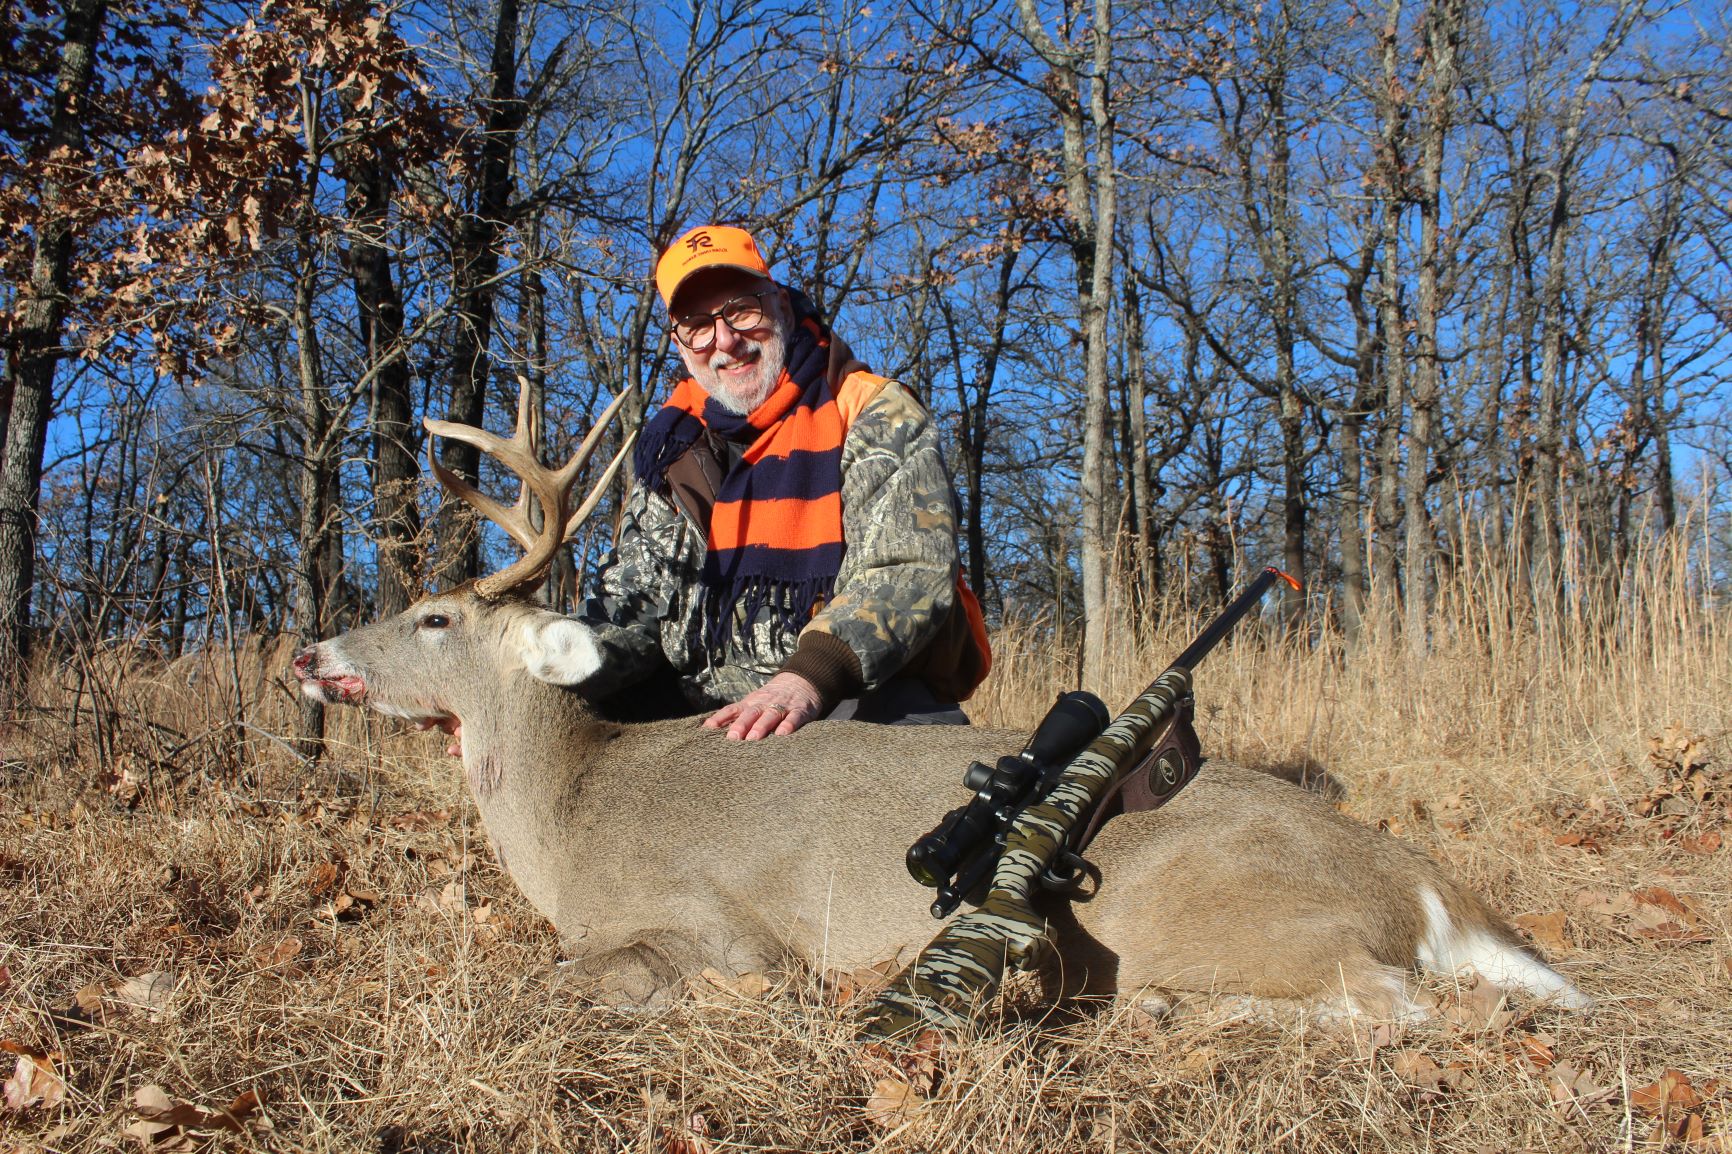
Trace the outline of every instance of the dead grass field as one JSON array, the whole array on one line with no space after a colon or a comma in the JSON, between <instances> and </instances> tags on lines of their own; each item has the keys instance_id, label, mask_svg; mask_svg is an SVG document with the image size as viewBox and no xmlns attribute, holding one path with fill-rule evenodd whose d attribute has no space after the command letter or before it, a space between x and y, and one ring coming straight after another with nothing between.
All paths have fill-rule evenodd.
<instances>
[{"instance_id":1,"label":"dead grass field","mask_svg":"<svg viewBox=\"0 0 1732 1154\"><path fill-rule=\"evenodd\" d=\"M799 975L769 989L705 987L665 1014L621 1015L548 978L559 943L489 858L485 836L436 735L396 734L385 721L342 714L333 762L308 773L268 735L289 727L282 654L224 646L167 670L107 655L43 672L42 712L7 740L0 798L0 1040L6 1048L0 1150L545 1151L1301 1151L1732 1150L1732 746L1732 616L1708 603L1681 543L1643 559L1617 598L1580 599L1555 619L1518 611L1504 576L1467 558L1443 592L1425 658L1374 632L1349 659L1331 633L1284 645L1248 628L1198 676L1205 752L1289 772L1327 773L1349 814L1423 846L1525 927L1599 1005L1588 1015L1488 1003L1480 987L1433 984L1441 1016L1414 1027L1321 1025L1300 1013L1259 1021L1222 1002L1158 1020L1122 1004L1073 1021L1044 1021L1027 985L1016 983L977 1035L938 1051L877 1055L850 1040L862 975ZM1067 674L1027 633L1000 637L1000 667L973 707L984 720L1029 724ZM1193 619L1178 607L1142 646L1127 640L1103 697L1122 703L1177 651Z\"/></svg>"}]
</instances>

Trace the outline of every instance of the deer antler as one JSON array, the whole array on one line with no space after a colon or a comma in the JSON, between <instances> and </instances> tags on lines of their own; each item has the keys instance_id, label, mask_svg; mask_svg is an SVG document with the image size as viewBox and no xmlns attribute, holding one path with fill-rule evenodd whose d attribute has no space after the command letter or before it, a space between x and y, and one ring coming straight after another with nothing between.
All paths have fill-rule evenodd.
<instances>
[{"instance_id":1,"label":"deer antler","mask_svg":"<svg viewBox=\"0 0 1732 1154\"><path fill-rule=\"evenodd\" d=\"M508 509L438 462L429 439L427 460L440 484L507 532L525 551L525 556L503 570L479 579L474 589L489 601L540 578L561 545L592 513L636 439L637 432L630 434L582 503L574 510L570 508L571 489L634 386L630 386L612 401L568 462L555 472L540 463L538 420L531 411L529 382L521 377L515 433L508 439L461 423L425 418L423 424L430 433L468 443L502 463L518 477L523 485L515 506ZM539 530L529 517L531 496L539 503L542 516Z\"/></svg>"}]
</instances>

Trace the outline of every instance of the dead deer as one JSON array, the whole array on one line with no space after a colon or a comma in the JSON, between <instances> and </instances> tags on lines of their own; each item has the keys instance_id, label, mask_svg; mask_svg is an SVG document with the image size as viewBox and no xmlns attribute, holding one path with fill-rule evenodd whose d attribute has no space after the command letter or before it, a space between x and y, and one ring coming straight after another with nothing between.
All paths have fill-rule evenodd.
<instances>
[{"instance_id":1,"label":"dead deer","mask_svg":"<svg viewBox=\"0 0 1732 1154\"><path fill-rule=\"evenodd\" d=\"M625 725L604 719L580 690L602 659L589 628L535 603L527 593L568 535L596 505L626 449L575 511L569 493L618 407L617 401L562 470L540 466L525 399L513 439L430 419L428 430L476 445L512 469L524 483L517 508L508 510L432 462L442 482L521 543L526 556L502 572L421 601L402 614L301 651L293 665L306 694L459 734L465 776L503 868L564 937L577 972L594 977L612 1001L659 1002L707 967L726 973L773 972L795 964L846 968L911 957L935 934L924 891L904 871L903 850L954 805L963 768L1020 749L1025 735L987 729L820 721L770 741L733 742L694 719ZM1215 761L1165 807L1109 822L1089 851L1104 880L1091 902L1051 904L1056 951L1046 975L1053 996L1135 994L1164 988L1344 1002L1349 1011L1381 1016L1419 1013L1404 979L1414 966L1447 974L1469 964L1492 983L1577 1008L1590 1001L1521 943L1507 923L1420 851L1342 816L1322 797L1261 772ZM531 527L530 496L543 512L541 529Z\"/></svg>"}]
</instances>

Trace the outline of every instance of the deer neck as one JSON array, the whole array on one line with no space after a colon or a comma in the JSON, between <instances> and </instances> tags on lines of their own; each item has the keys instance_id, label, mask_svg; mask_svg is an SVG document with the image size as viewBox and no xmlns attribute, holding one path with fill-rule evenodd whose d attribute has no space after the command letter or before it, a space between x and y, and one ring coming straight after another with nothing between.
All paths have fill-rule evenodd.
<instances>
[{"instance_id":1,"label":"deer neck","mask_svg":"<svg viewBox=\"0 0 1732 1154\"><path fill-rule=\"evenodd\" d=\"M593 761L590 748L609 739L620 727L600 720L575 691L553 686L515 672L476 696L469 709L458 709L465 776L495 844L508 859L517 843L538 842L548 822L558 822L570 804L576 780Z\"/></svg>"}]
</instances>

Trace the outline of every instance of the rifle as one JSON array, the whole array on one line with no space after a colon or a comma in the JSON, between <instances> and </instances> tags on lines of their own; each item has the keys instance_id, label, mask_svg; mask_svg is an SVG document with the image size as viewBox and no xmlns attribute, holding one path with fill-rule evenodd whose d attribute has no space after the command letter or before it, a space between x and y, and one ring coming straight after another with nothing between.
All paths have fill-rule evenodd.
<instances>
[{"instance_id":1,"label":"rifle","mask_svg":"<svg viewBox=\"0 0 1732 1154\"><path fill-rule=\"evenodd\" d=\"M1099 826L1120 811L1158 808L1194 777L1202 761L1193 728L1192 670L1279 579L1299 591L1297 580L1269 566L1213 620L1160 676L1108 725L1101 701L1087 693L1063 694L1019 755L1002 758L992 767L974 762L963 779L975 798L953 811L908 850L907 866L916 880L939 891L930 912L943 919L965 899L979 907L950 922L866 1009L859 1036L870 1039L894 1038L926 1029L959 1031L1000 985L1006 966L1031 967L1051 940L1032 900L1036 886L1085 901L1084 880L1100 885L1100 872L1081 855Z\"/></svg>"}]
</instances>

